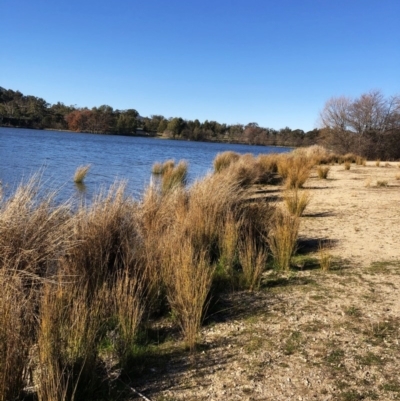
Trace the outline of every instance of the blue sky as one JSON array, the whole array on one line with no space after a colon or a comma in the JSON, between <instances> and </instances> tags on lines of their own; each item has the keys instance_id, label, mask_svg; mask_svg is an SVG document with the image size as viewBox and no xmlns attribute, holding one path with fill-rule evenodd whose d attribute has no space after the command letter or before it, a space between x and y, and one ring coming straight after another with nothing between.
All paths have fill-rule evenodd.
<instances>
[{"instance_id":1,"label":"blue sky","mask_svg":"<svg viewBox=\"0 0 400 401\"><path fill-rule=\"evenodd\" d=\"M373 89L380 89L388 96L400 93L400 0L137 0L0 0L0 86L44 98L50 103L60 101L68 105L93 107L107 104L116 109L135 108L143 117L155 114L186 119L213 120L227 124L256 122L263 127L311 130L318 125L318 116L326 100L333 96L356 96Z\"/></svg>"}]
</instances>

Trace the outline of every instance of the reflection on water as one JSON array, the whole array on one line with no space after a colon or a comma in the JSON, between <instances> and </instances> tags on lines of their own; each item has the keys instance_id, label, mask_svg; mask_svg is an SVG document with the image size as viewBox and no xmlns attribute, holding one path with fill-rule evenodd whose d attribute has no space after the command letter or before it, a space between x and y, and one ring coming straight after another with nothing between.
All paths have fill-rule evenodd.
<instances>
[{"instance_id":1,"label":"reflection on water","mask_svg":"<svg viewBox=\"0 0 400 401\"><path fill-rule=\"evenodd\" d=\"M212 162L217 153L230 150L240 153L254 153L252 154L286 152L290 148L280 148L257 146L166 140L152 138L58 132L51 131L5 128L0 127L0 178L5 194L12 192L21 181L25 181L40 170L42 185L48 190L58 190L58 200L63 200L78 197L90 200L101 188L108 188L116 181L127 181L127 193L139 198L150 182L153 162L171 159L188 161L189 167L188 179L190 183L212 170ZM77 166L91 164L91 168L85 180L85 184L78 186L72 180Z\"/></svg>"}]
</instances>

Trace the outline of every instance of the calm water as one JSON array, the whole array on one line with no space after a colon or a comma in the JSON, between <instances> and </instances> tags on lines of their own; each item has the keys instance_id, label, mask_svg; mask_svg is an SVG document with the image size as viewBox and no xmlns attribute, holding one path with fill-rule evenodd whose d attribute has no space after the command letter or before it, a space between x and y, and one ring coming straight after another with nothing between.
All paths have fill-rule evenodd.
<instances>
[{"instance_id":1,"label":"calm water","mask_svg":"<svg viewBox=\"0 0 400 401\"><path fill-rule=\"evenodd\" d=\"M185 159L189 164L189 183L212 170L212 162L217 153L230 150L240 153L254 153L252 154L286 152L291 149L257 146L166 140L151 138L115 136L22 129L0 128L0 181L6 194L10 194L20 182L25 181L35 173L41 172L41 180L43 188L51 190L58 190L60 199L82 197L89 199L103 187L107 188L117 180L127 180L127 192L138 198L151 179L151 169L154 162L170 159L180 160ZM91 163L92 166L85 180L85 185L78 187L72 179L77 166Z\"/></svg>"}]
</instances>

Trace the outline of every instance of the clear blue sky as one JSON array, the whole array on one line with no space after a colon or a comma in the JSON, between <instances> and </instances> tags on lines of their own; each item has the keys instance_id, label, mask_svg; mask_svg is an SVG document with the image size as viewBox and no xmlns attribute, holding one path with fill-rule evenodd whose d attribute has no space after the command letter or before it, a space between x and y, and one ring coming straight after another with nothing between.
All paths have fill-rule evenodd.
<instances>
[{"instance_id":1,"label":"clear blue sky","mask_svg":"<svg viewBox=\"0 0 400 401\"><path fill-rule=\"evenodd\" d=\"M112 0L0 0L0 86L43 98L50 103L60 101L68 105L93 107L107 104L116 109L136 108L143 117L155 114L186 119L213 120L227 124L257 122L262 126L278 129L286 126L310 130L317 125L319 112L328 98L341 95L356 96L373 89L381 89L386 96L400 94L400 0Z\"/></svg>"}]
</instances>

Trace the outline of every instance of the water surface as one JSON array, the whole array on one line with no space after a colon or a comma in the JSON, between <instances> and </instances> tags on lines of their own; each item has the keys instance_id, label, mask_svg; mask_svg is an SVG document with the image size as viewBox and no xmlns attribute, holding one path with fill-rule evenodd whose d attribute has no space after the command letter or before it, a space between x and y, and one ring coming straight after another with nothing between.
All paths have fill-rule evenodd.
<instances>
[{"instance_id":1,"label":"water surface","mask_svg":"<svg viewBox=\"0 0 400 401\"><path fill-rule=\"evenodd\" d=\"M288 152L289 148L185 141L140 137L131 137L112 135L103 135L37 130L8 128L0 127L0 181L6 194L12 192L21 181L26 180L34 174L40 172L42 185L46 189L59 191L59 196L62 200L79 196L89 199L103 187L107 188L117 180L125 180L127 184L127 192L138 198L151 180L151 169L154 162L170 159L185 160L189 163L189 183L212 170L212 162L217 153L230 150L240 153L262 154ZM72 178L77 166L91 164L91 168L82 186L75 185Z\"/></svg>"}]
</instances>

